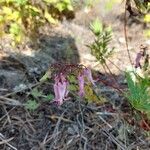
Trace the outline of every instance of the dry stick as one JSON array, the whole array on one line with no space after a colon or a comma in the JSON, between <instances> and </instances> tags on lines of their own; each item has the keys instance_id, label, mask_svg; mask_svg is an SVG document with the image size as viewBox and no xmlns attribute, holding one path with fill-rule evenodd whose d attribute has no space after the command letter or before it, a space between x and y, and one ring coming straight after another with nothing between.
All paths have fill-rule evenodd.
<instances>
[{"instance_id":1,"label":"dry stick","mask_svg":"<svg viewBox=\"0 0 150 150\"><path fill-rule=\"evenodd\" d=\"M34 84L28 86L24 88L17 91L14 91L3 96L3 97L7 97L20 92L30 89L35 88L33 87L38 86L42 84L43 83L45 82L43 81L39 82L38 82Z\"/></svg>"},{"instance_id":2,"label":"dry stick","mask_svg":"<svg viewBox=\"0 0 150 150\"><path fill-rule=\"evenodd\" d=\"M4 96L0 96L0 102L4 104L12 105L17 106L23 106L23 104L17 100L10 98L8 98Z\"/></svg>"},{"instance_id":3,"label":"dry stick","mask_svg":"<svg viewBox=\"0 0 150 150\"><path fill-rule=\"evenodd\" d=\"M11 109L4 115L0 118L0 122L6 117L8 116L10 112L16 108L17 107L14 107Z\"/></svg>"},{"instance_id":4,"label":"dry stick","mask_svg":"<svg viewBox=\"0 0 150 150\"><path fill-rule=\"evenodd\" d=\"M60 117L62 121L69 123L73 123L73 121L69 119L62 117L53 115L51 116L46 115L45 117L52 119L60 119Z\"/></svg>"},{"instance_id":5,"label":"dry stick","mask_svg":"<svg viewBox=\"0 0 150 150\"><path fill-rule=\"evenodd\" d=\"M111 87L117 90L121 93L123 94L123 91L118 88L118 87L111 85L100 79L98 81L102 82L104 85ZM103 67L106 74L107 74L107 72L104 65L101 66Z\"/></svg>"},{"instance_id":6,"label":"dry stick","mask_svg":"<svg viewBox=\"0 0 150 150\"><path fill-rule=\"evenodd\" d=\"M125 7L124 20L124 32L125 38L126 48L128 55L129 60L131 65L132 65L132 61L131 57L128 46L128 42L127 31L127 17L126 19L127 10L126 9L129 2L129 0L126 0Z\"/></svg>"},{"instance_id":7,"label":"dry stick","mask_svg":"<svg viewBox=\"0 0 150 150\"><path fill-rule=\"evenodd\" d=\"M149 131L150 129L150 127L148 123L147 124L143 117L142 116L142 120L144 124L148 129Z\"/></svg>"},{"instance_id":8,"label":"dry stick","mask_svg":"<svg viewBox=\"0 0 150 150\"><path fill-rule=\"evenodd\" d=\"M39 142L40 149L45 150L45 147L47 146L45 146L47 138L48 138L49 132L47 132L42 142L41 143Z\"/></svg>"},{"instance_id":9,"label":"dry stick","mask_svg":"<svg viewBox=\"0 0 150 150\"><path fill-rule=\"evenodd\" d=\"M113 135L107 131L105 130L101 130L103 131L103 135L104 134L108 137L110 137L113 142L118 146L121 148L119 149L126 150L127 150L127 147L122 144L118 139L113 136L115 135Z\"/></svg>"},{"instance_id":10,"label":"dry stick","mask_svg":"<svg viewBox=\"0 0 150 150\"><path fill-rule=\"evenodd\" d=\"M103 80L99 79L96 81L99 81L103 83L105 85L117 90L118 91L122 94L124 94L124 92L118 88L114 86L109 84Z\"/></svg>"},{"instance_id":11,"label":"dry stick","mask_svg":"<svg viewBox=\"0 0 150 150\"><path fill-rule=\"evenodd\" d=\"M61 115L56 124L55 128L51 137L51 139L56 139L51 145L49 149L51 150L53 147L55 143L56 145L56 143L58 140L57 135L58 137L59 131L58 130L63 117L65 113L68 109L65 109L63 113Z\"/></svg>"},{"instance_id":12,"label":"dry stick","mask_svg":"<svg viewBox=\"0 0 150 150\"><path fill-rule=\"evenodd\" d=\"M117 65L107 58L108 61L113 65L121 72L122 72L124 71L120 69Z\"/></svg>"},{"instance_id":13,"label":"dry stick","mask_svg":"<svg viewBox=\"0 0 150 150\"><path fill-rule=\"evenodd\" d=\"M102 129L103 134L107 135L106 136L111 138L113 142L117 145L123 150L127 150L127 147L122 144L122 142L121 142L115 137L113 136L115 135L113 135L106 130ZM112 126L104 119L99 115L100 118L104 123L105 124L111 129L112 129ZM101 125L97 124L99 126L102 128Z\"/></svg>"},{"instance_id":14,"label":"dry stick","mask_svg":"<svg viewBox=\"0 0 150 150\"><path fill-rule=\"evenodd\" d=\"M81 136L84 140L85 141L84 146L84 150L88 149L87 148L86 149L88 140L87 139L83 134L85 130L84 116L83 113L81 106L81 102L79 98L79 108L82 120L82 125L83 129L81 135ZM81 127L81 124L80 125Z\"/></svg>"},{"instance_id":15,"label":"dry stick","mask_svg":"<svg viewBox=\"0 0 150 150\"><path fill-rule=\"evenodd\" d=\"M104 118L99 115L99 117L110 129L114 128L104 119L102 119Z\"/></svg>"},{"instance_id":16,"label":"dry stick","mask_svg":"<svg viewBox=\"0 0 150 150\"><path fill-rule=\"evenodd\" d=\"M0 145L3 144L5 144L12 148L13 150L17 150L18 149L7 142L9 142L14 139L13 137L6 140L5 138L4 140L4 136L0 133L0 138L2 141L1 143L0 141Z\"/></svg>"},{"instance_id":17,"label":"dry stick","mask_svg":"<svg viewBox=\"0 0 150 150\"><path fill-rule=\"evenodd\" d=\"M11 123L11 121L8 111L7 111L5 106L3 107L7 117L7 119L9 123L10 125Z\"/></svg>"},{"instance_id":18,"label":"dry stick","mask_svg":"<svg viewBox=\"0 0 150 150\"><path fill-rule=\"evenodd\" d=\"M12 138L14 137L10 138L6 140L2 139L2 142L0 142L0 145L5 144L9 142L15 138Z\"/></svg>"},{"instance_id":19,"label":"dry stick","mask_svg":"<svg viewBox=\"0 0 150 150\"><path fill-rule=\"evenodd\" d=\"M117 84L118 82L116 78L112 72L111 71L106 62L104 62L105 65L109 72L116 82Z\"/></svg>"}]
</instances>

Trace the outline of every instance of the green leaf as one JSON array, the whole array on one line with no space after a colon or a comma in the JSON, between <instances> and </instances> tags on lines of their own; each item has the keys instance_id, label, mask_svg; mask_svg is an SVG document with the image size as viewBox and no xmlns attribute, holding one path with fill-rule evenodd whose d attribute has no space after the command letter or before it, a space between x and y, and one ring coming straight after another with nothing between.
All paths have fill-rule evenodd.
<instances>
[{"instance_id":1,"label":"green leaf","mask_svg":"<svg viewBox=\"0 0 150 150\"><path fill-rule=\"evenodd\" d=\"M13 1L17 3L15 4L22 5L26 5L28 1L29 0L15 0Z\"/></svg>"},{"instance_id":2,"label":"green leaf","mask_svg":"<svg viewBox=\"0 0 150 150\"><path fill-rule=\"evenodd\" d=\"M40 82L46 81L46 80L51 78L51 71L49 69L40 80Z\"/></svg>"},{"instance_id":3,"label":"green leaf","mask_svg":"<svg viewBox=\"0 0 150 150\"><path fill-rule=\"evenodd\" d=\"M144 18L144 20L145 22L150 23L150 14L146 14Z\"/></svg>"},{"instance_id":4,"label":"green leaf","mask_svg":"<svg viewBox=\"0 0 150 150\"><path fill-rule=\"evenodd\" d=\"M31 111L33 111L39 107L39 104L34 100L28 100L25 104L25 108Z\"/></svg>"},{"instance_id":5,"label":"green leaf","mask_svg":"<svg viewBox=\"0 0 150 150\"><path fill-rule=\"evenodd\" d=\"M75 75L69 75L68 78L69 82L72 83L76 84L77 83L77 79L76 79Z\"/></svg>"},{"instance_id":6,"label":"green leaf","mask_svg":"<svg viewBox=\"0 0 150 150\"><path fill-rule=\"evenodd\" d=\"M67 7L65 4L66 3L57 3L55 7L61 12Z\"/></svg>"},{"instance_id":7,"label":"green leaf","mask_svg":"<svg viewBox=\"0 0 150 150\"><path fill-rule=\"evenodd\" d=\"M9 32L14 35L19 35L21 32L21 27L16 23L12 23L10 26Z\"/></svg>"},{"instance_id":8,"label":"green leaf","mask_svg":"<svg viewBox=\"0 0 150 150\"><path fill-rule=\"evenodd\" d=\"M105 9L108 11L111 11L112 10L114 5L118 2L120 1L118 0L108 0L105 5Z\"/></svg>"},{"instance_id":9,"label":"green leaf","mask_svg":"<svg viewBox=\"0 0 150 150\"><path fill-rule=\"evenodd\" d=\"M96 19L90 24L90 28L95 35L99 35L102 31L103 30L103 26L99 19L98 18Z\"/></svg>"},{"instance_id":10,"label":"green leaf","mask_svg":"<svg viewBox=\"0 0 150 150\"><path fill-rule=\"evenodd\" d=\"M1 14L0 16L0 22L1 24L4 20L4 18Z\"/></svg>"},{"instance_id":11,"label":"green leaf","mask_svg":"<svg viewBox=\"0 0 150 150\"><path fill-rule=\"evenodd\" d=\"M49 94L47 95L45 100L48 101L50 101L54 99L54 95L53 94Z\"/></svg>"},{"instance_id":12,"label":"green leaf","mask_svg":"<svg viewBox=\"0 0 150 150\"><path fill-rule=\"evenodd\" d=\"M73 92L77 91L77 86L74 84L69 84L68 90L71 91L75 91Z\"/></svg>"},{"instance_id":13,"label":"green leaf","mask_svg":"<svg viewBox=\"0 0 150 150\"><path fill-rule=\"evenodd\" d=\"M57 0L44 0L44 2L51 4L53 4L59 1Z\"/></svg>"},{"instance_id":14,"label":"green leaf","mask_svg":"<svg viewBox=\"0 0 150 150\"><path fill-rule=\"evenodd\" d=\"M50 13L46 10L44 14L44 16L49 23L56 24L58 23L56 19L54 19Z\"/></svg>"},{"instance_id":15,"label":"green leaf","mask_svg":"<svg viewBox=\"0 0 150 150\"><path fill-rule=\"evenodd\" d=\"M10 7L3 6L2 8L2 12L7 15L13 14L12 13L12 8Z\"/></svg>"},{"instance_id":16,"label":"green leaf","mask_svg":"<svg viewBox=\"0 0 150 150\"><path fill-rule=\"evenodd\" d=\"M35 88L31 91L31 95L35 98L41 97L43 93L41 92L43 91L40 91L36 88Z\"/></svg>"},{"instance_id":17,"label":"green leaf","mask_svg":"<svg viewBox=\"0 0 150 150\"><path fill-rule=\"evenodd\" d=\"M126 96L134 108L140 111L144 111L146 113L150 111L150 92L148 86L149 88L148 84L149 80L146 78L137 78L137 81L134 82L132 79L131 75L128 71L126 74L126 77L129 90L129 93L126 94Z\"/></svg>"}]
</instances>

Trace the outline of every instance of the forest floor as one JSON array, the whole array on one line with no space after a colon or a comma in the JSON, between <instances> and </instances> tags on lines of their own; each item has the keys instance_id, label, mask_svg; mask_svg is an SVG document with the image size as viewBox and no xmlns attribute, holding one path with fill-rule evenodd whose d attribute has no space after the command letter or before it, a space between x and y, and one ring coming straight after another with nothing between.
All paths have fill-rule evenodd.
<instances>
[{"instance_id":1,"label":"forest floor","mask_svg":"<svg viewBox=\"0 0 150 150\"><path fill-rule=\"evenodd\" d=\"M65 102L59 107L55 105L52 101L48 101L45 97L35 97L39 104L38 108L33 111L28 110L24 105L26 101L34 98L32 92L35 88L42 92L44 96L46 96L53 93L52 83L55 82L51 79L42 83L38 81L45 73L53 63L59 63L82 64L91 68L94 74L107 83L116 84L125 91L127 86L124 77L124 71L131 66L127 52L124 29L124 3L118 3L113 6L112 10L106 10L104 1L93 7L87 12L82 8L76 11L74 19L70 20L64 19L59 25L51 27L46 25L40 29L39 37L36 44L31 41L15 48L11 48L9 39L5 38L1 40L0 55L0 149L5 150L91 150L150 150L150 138L145 130L140 127L140 119L136 118L133 110L127 102L125 97L120 93L114 89L100 82L95 84L98 86L94 89L97 94L106 98L105 102L88 102L84 100L80 100L71 94L71 100ZM91 55L90 50L87 46L95 39L89 28L90 24L97 16L106 26L111 25L113 32L112 40L109 47L116 47L113 54L107 63L118 82L111 80L111 75L107 72L97 63L95 58ZM143 36L144 25L142 21L139 17L133 17L127 14L127 29L128 43L132 61L134 62L137 52L139 52L141 44L150 47L150 41Z\"/></svg>"}]
</instances>

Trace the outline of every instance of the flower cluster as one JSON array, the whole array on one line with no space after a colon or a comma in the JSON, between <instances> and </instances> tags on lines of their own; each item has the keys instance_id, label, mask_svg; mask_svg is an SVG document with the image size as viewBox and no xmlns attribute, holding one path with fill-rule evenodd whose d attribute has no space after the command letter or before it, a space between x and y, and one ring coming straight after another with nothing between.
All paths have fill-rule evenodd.
<instances>
[{"instance_id":1,"label":"flower cluster","mask_svg":"<svg viewBox=\"0 0 150 150\"><path fill-rule=\"evenodd\" d=\"M62 73L59 73L61 74L55 76L55 82L53 86L55 95L54 102L58 103L56 104L58 105L62 105L64 101L69 99L68 97L69 89L68 91L69 82L66 75ZM82 71L80 71L77 77L79 85L79 93L78 91L79 96L83 97L85 94L84 88L85 82L85 78L87 78L88 82L91 82L95 87L95 81L93 80L91 70L89 68L86 68L82 69Z\"/></svg>"},{"instance_id":2,"label":"flower cluster","mask_svg":"<svg viewBox=\"0 0 150 150\"><path fill-rule=\"evenodd\" d=\"M83 97L85 94L84 90L85 78L87 78L89 82L91 82L95 87L95 81L93 79L91 71L89 68L85 68L78 76L79 88L79 96Z\"/></svg>"},{"instance_id":3,"label":"flower cluster","mask_svg":"<svg viewBox=\"0 0 150 150\"><path fill-rule=\"evenodd\" d=\"M69 84L65 76L61 73L60 75L55 76L55 84L53 85L55 96L54 102L55 102L59 105L61 105L65 99L66 100L67 100L68 92L69 94L68 88L68 84Z\"/></svg>"}]
</instances>

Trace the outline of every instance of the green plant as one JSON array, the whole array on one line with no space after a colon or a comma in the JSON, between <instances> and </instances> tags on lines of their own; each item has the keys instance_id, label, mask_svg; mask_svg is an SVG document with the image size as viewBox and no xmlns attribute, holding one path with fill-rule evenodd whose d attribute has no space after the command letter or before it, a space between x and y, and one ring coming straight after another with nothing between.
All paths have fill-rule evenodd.
<instances>
[{"instance_id":1,"label":"green plant","mask_svg":"<svg viewBox=\"0 0 150 150\"><path fill-rule=\"evenodd\" d=\"M112 10L114 5L120 1L121 0L108 0L105 5L106 12L107 11L111 11Z\"/></svg>"},{"instance_id":2,"label":"green plant","mask_svg":"<svg viewBox=\"0 0 150 150\"><path fill-rule=\"evenodd\" d=\"M36 88L35 88L31 91L30 95L34 98L33 100L29 100L24 104L26 109L31 110L29 111L33 111L37 109L40 105L39 101L43 102L41 101L48 102L54 99L54 95L50 94L46 95L44 95L42 91L40 91Z\"/></svg>"},{"instance_id":3,"label":"green plant","mask_svg":"<svg viewBox=\"0 0 150 150\"><path fill-rule=\"evenodd\" d=\"M85 97L84 97L87 102L91 102L102 103L106 102L106 99L104 97L100 96L97 95L92 87L92 85L90 84L85 84L84 87ZM74 93L78 91L79 89L78 85L78 81L75 75L71 75L68 77L69 83L69 88L68 88L70 92Z\"/></svg>"},{"instance_id":4,"label":"green plant","mask_svg":"<svg viewBox=\"0 0 150 150\"><path fill-rule=\"evenodd\" d=\"M147 13L144 17L144 20L145 24L150 24L150 12L148 15ZM146 37L150 37L150 29L146 29L144 32L146 36Z\"/></svg>"},{"instance_id":5,"label":"green plant","mask_svg":"<svg viewBox=\"0 0 150 150\"><path fill-rule=\"evenodd\" d=\"M51 24L57 24L60 17L63 13L65 11L72 11L73 9L71 2L71 0L44 0L40 1L20 0L1 0L0 3L0 35L6 35L4 34L10 35L13 41L13 44L18 43L20 43L25 37L26 36L30 38L35 38L39 27L45 23L47 22Z\"/></svg>"},{"instance_id":6,"label":"green plant","mask_svg":"<svg viewBox=\"0 0 150 150\"><path fill-rule=\"evenodd\" d=\"M38 104L35 100L28 100L25 104L25 108L31 111L32 111L36 110L39 106L39 102Z\"/></svg>"},{"instance_id":7,"label":"green plant","mask_svg":"<svg viewBox=\"0 0 150 150\"><path fill-rule=\"evenodd\" d=\"M102 64L105 63L106 59L111 55L114 49L115 48L110 49L109 50L108 45L111 40L112 35L112 31L111 27L104 27L104 25L98 20L100 19L96 19L92 24L91 22L90 28L94 35L95 35L95 39L93 43L87 46L91 49L91 54L95 56L98 61Z\"/></svg>"},{"instance_id":8,"label":"green plant","mask_svg":"<svg viewBox=\"0 0 150 150\"><path fill-rule=\"evenodd\" d=\"M36 88L34 88L31 92L30 94L36 99L39 100L39 98L43 98L40 100L47 101L51 101L54 97L54 95L50 94L46 95L41 91L40 91Z\"/></svg>"},{"instance_id":9,"label":"green plant","mask_svg":"<svg viewBox=\"0 0 150 150\"><path fill-rule=\"evenodd\" d=\"M31 91L31 95L35 98L37 99L38 98L42 96L43 94L43 92L38 90L39 89L35 88Z\"/></svg>"},{"instance_id":10,"label":"green plant","mask_svg":"<svg viewBox=\"0 0 150 150\"><path fill-rule=\"evenodd\" d=\"M134 0L134 2L136 6L136 7L140 12L147 13L150 9L149 5L150 7L150 1L148 0ZM128 1L129 1L130 0L128 0Z\"/></svg>"},{"instance_id":11,"label":"green plant","mask_svg":"<svg viewBox=\"0 0 150 150\"><path fill-rule=\"evenodd\" d=\"M129 90L127 94L126 95L126 96L133 107L138 110L147 114L149 114L150 112L150 87L149 89L150 85L150 78L147 76L143 78L139 77L138 75L133 72L132 73L127 72L126 75L127 82ZM132 77L133 74L136 78L135 82Z\"/></svg>"}]
</instances>

